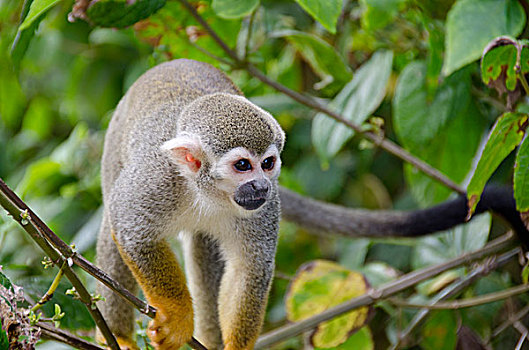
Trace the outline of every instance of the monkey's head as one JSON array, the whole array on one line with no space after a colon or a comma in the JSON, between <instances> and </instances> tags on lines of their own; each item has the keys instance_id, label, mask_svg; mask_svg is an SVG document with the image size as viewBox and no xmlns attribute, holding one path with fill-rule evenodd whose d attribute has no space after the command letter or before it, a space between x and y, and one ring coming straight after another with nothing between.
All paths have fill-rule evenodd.
<instances>
[{"instance_id":1,"label":"monkey's head","mask_svg":"<svg viewBox=\"0 0 529 350\"><path fill-rule=\"evenodd\" d=\"M280 154L283 148L285 136L280 126L272 116L243 97L224 93L217 93L199 98L186 107L178 118L177 136L163 144L162 149L169 152L171 159L177 164L180 174L188 179L202 195L206 195L216 202L224 203L226 200L245 212L258 209L276 192L275 188L281 165Z\"/></svg>"}]
</instances>

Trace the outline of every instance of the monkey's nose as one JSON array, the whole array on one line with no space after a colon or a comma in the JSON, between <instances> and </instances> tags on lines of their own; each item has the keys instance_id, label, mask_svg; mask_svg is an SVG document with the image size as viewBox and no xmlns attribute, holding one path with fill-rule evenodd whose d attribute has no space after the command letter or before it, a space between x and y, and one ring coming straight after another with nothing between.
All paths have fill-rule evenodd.
<instances>
[{"instance_id":1,"label":"monkey's nose","mask_svg":"<svg viewBox=\"0 0 529 350\"><path fill-rule=\"evenodd\" d=\"M254 210L260 207L265 203L269 196L270 186L269 182L265 179L258 179L247 182L237 188L234 197L234 201L239 205L248 210Z\"/></svg>"},{"instance_id":2,"label":"monkey's nose","mask_svg":"<svg viewBox=\"0 0 529 350\"><path fill-rule=\"evenodd\" d=\"M269 182L263 179L258 179L260 180L254 180L250 182L251 187L254 191L255 198L256 197L265 197L268 195L269 189Z\"/></svg>"}]
</instances>

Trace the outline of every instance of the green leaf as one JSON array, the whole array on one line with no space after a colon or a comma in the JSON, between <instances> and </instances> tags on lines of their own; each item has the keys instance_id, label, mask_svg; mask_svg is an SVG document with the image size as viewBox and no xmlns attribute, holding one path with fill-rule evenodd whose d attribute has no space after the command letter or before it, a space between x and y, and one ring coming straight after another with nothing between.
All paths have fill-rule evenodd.
<instances>
[{"instance_id":1,"label":"green leaf","mask_svg":"<svg viewBox=\"0 0 529 350\"><path fill-rule=\"evenodd\" d=\"M481 68L482 80L490 87L494 88L501 97L505 92L507 95L507 106L513 106L520 97L520 89L516 89L518 85L518 74L526 75L529 71L529 48L526 40L516 40L509 37L502 36L495 39L487 45L481 63Z\"/></svg>"},{"instance_id":2,"label":"green leaf","mask_svg":"<svg viewBox=\"0 0 529 350\"><path fill-rule=\"evenodd\" d=\"M433 312L426 322L422 330L422 340L420 343L421 348L427 350L450 350L455 349L457 336L457 322L455 313L450 310L445 310L441 311Z\"/></svg>"},{"instance_id":3,"label":"green leaf","mask_svg":"<svg viewBox=\"0 0 529 350\"><path fill-rule=\"evenodd\" d=\"M364 267L366 257L371 244L371 240L367 239L360 239L362 238L353 240L345 239L339 243L340 248L340 257L339 261L340 265L349 269L356 269Z\"/></svg>"},{"instance_id":4,"label":"green leaf","mask_svg":"<svg viewBox=\"0 0 529 350\"><path fill-rule=\"evenodd\" d=\"M297 3L308 13L315 19L323 25L330 33L335 34L337 21L341 13L343 1L341 0L296 0Z\"/></svg>"},{"instance_id":5,"label":"green leaf","mask_svg":"<svg viewBox=\"0 0 529 350\"><path fill-rule=\"evenodd\" d=\"M279 32L275 36L283 37L289 41L309 64L315 72L322 80L314 85L315 89L325 89L332 93L341 89L351 78L352 74L349 68L342 58L332 46L317 36L301 32L288 30Z\"/></svg>"},{"instance_id":6,"label":"green leaf","mask_svg":"<svg viewBox=\"0 0 529 350\"><path fill-rule=\"evenodd\" d=\"M12 284L8 277L5 275L0 271L0 284L7 289L13 290L12 285Z\"/></svg>"},{"instance_id":7,"label":"green leaf","mask_svg":"<svg viewBox=\"0 0 529 350\"><path fill-rule=\"evenodd\" d=\"M180 2L168 1L164 7L151 16L145 21L145 25L135 29L139 37L150 42L156 42L155 47L155 55L164 57L167 55L173 58L185 58L198 60L219 66L219 62L194 46L196 45L219 57L224 57L225 53L209 35L197 35L195 42L191 43L185 30L166 30L166 28L196 28L201 25L192 17L187 12ZM207 22L220 37L231 47L235 47L240 30L242 21L227 20L216 16L211 6L201 6L201 16L207 18Z\"/></svg>"},{"instance_id":8,"label":"green leaf","mask_svg":"<svg viewBox=\"0 0 529 350\"><path fill-rule=\"evenodd\" d=\"M78 123L71 132L67 139L55 148L49 157L50 160L60 164L60 169L63 174L75 174L77 169L83 169L83 165L87 160L87 152L89 152L88 146L90 145L90 132L86 123Z\"/></svg>"},{"instance_id":9,"label":"green leaf","mask_svg":"<svg viewBox=\"0 0 529 350\"><path fill-rule=\"evenodd\" d=\"M22 23L19 28L19 32L24 30L28 28L35 22L40 20L41 16L57 4L63 0L33 0L30 7L29 11L27 15Z\"/></svg>"},{"instance_id":10,"label":"green leaf","mask_svg":"<svg viewBox=\"0 0 529 350\"><path fill-rule=\"evenodd\" d=\"M475 105L471 104L467 109L462 111L458 116L442 129L439 132L438 136L431 140L429 144L413 149L412 153L442 172L457 183L461 183L466 177L471 168L473 159L478 148L485 128L483 118ZM406 181L409 185L414 198L423 208L446 200L450 194L451 190L433 180L409 164L405 164L404 168Z\"/></svg>"},{"instance_id":11,"label":"green leaf","mask_svg":"<svg viewBox=\"0 0 529 350\"><path fill-rule=\"evenodd\" d=\"M40 140L46 140L51 134L55 120L53 112L49 101L43 97L37 96L31 100L30 104L27 109L22 125L22 129L29 134L33 135Z\"/></svg>"},{"instance_id":12,"label":"green leaf","mask_svg":"<svg viewBox=\"0 0 529 350\"><path fill-rule=\"evenodd\" d=\"M429 280L423 282L416 286L417 291L423 296L430 296L439 292L447 286L456 280L460 278L464 277L464 269L460 268L459 269L449 270L442 273Z\"/></svg>"},{"instance_id":13,"label":"green leaf","mask_svg":"<svg viewBox=\"0 0 529 350\"><path fill-rule=\"evenodd\" d=\"M331 108L342 115L346 119L358 125L362 123L376 110L382 101L386 93L386 88L391 72L393 56L392 51L388 51L382 50L375 53L370 60L365 63L356 72L353 79L349 82L335 98L330 105ZM322 113L318 113L315 117L312 124L312 137L313 143L321 159L326 162L337 153L350 138L354 135L354 131L339 123Z\"/></svg>"},{"instance_id":14,"label":"green leaf","mask_svg":"<svg viewBox=\"0 0 529 350\"><path fill-rule=\"evenodd\" d=\"M525 285L526 284L529 282L529 263L527 263L523 268L521 273L522 281Z\"/></svg>"},{"instance_id":15,"label":"green leaf","mask_svg":"<svg viewBox=\"0 0 529 350\"><path fill-rule=\"evenodd\" d=\"M430 93L426 83L426 63L416 61L409 64L404 70L398 80L393 103L393 122L398 139L410 152L444 173L453 180L458 183L464 179L470 169L473 157L481 139L484 126L482 117L470 98L471 74L472 69L462 69L444 80L433 92L433 97L429 98ZM409 164L405 164L405 175L415 199L421 206L428 206L446 199L451 191L427 177Z\"/></svg>"},{"instance_id":16,"label":"green leaf","mask_svg":"<svg viewBox=\"0 0 529 350\"><path fill-rule=\"evenodd\" d=\"M94 327L94 322L86 306L81 301L66 294L66 292L72 285L67 281L61 280L51 299L43 305L42 310L45 316L51 318L59 312L59 316L55 316L55 320L60 320L61 327L67 329L71 330L90 329ZM39 276L30 278L23 280L24 291L37 301L47 291L53 280L52 276L48 277ZM56 305L60 305L58 310ZM63 318L60 314L64 313Z\"/></svg>"},{"instance_id":17,"label":"green leaf","mask_svg":"<svg viewBox=\"0 0 529 350\"><path fill-rule=\"evenodd\" d=\"M515 89L517 80L515 68L517 57L517 49L515 45L503 45L495 48L485 53L481 63L481 69L482 79L485 84L489 85L500 78L502 71L505 73L504 81L504 86L511 91Z\"/></svg>"},{"instance_id":18,"label":"green leaf","mask_svg":"<svg viewBox=\"0 0 529 350\"><path fill-rule=\"evenodd\" d=\"M12 301L8 294L12 294L14 291L13 285L7 276L2 273L1 270L1 265L0 268L0 284L10 292L6 295L3 294L5 293L0 293L0 302L2 303L6 303L12 310L13 304L12 306L11 301ZM0 333L0 344L2 344L2 336ZM0 332L4 332L3 331L0 327ZM1 349L7 349L7 347L5 348L0 348Z\"/></svg>"},{"instance_id":19,"label":"green leaf","mask_svg":"<svg viewBox=\"0 0 529 350\"><path fill-rule=\"evenodd\" d=\"M364 275L371 286L375 288L378 287L395 279L399 274L398 270L384 262L374 261L365 264L359 271Z\"/></svg>"},{"instance_id":20,"label":"green leaf","mask_svg":"<svg viewBox=\"0 0 529 350\"><path fill-rule=\"evenodd\" d=\"M470 100L470 70L462 70L446 78L436 90L432 100L426 85L427 64L421 61L413 61L405 67L398 79L393 102L393 119L395 126L395 131L400 141L409 149L419 148L427 143L435 137L438 137L440 129L452 118L456 117L457 113L465 109Z\"/></svg>"},{"instance_id":21,"label":"green leaf","mask_svg":"<svg viewBox=\"0 0 529 350\"><path fill-rule=\"evenodd\" d=\"M477 250L483 247L486 243L488 239L491 226L491 215L487 212L476 217L471 221L467 223L459 225L453 228L432 236L420 238L414 251L412 259L412 265L414 269L419 269L424 267L442 263L447 260L460 256L464 253Z\"/></svg>"},{"instance_id":22,"label":"green leaf","mask_svg":"<svg viewBox=\"0 0 529 350\"><path fill-rule=\"evenodd\" d=\"M259 0L213 0L212 7L216 14L220 17L227 19L235 19L239 18L244 17L252 13L259 4Z\"/></svg>"},{"instance_id":23,"label":"green leaf","mask_svg":"<svg viewBox=\"0 0 529 350\"><path fill-rule=\"evenodd\" d=\"M490 177L499 165L522 140L528 124L528 114L508 112L502 115L497 121L491 131L486 145L467 189L467 195L469 203L469 216L473 213L478 203L485 185Z\"/></svg>"},{"instance_id":24,"label":"green leaf","mask_svg":"<svg viewBox=\"0 0 529 350\"><path fill-rule=\"evenodd\" d=\"M348 270L335 263L322 260L316 260L303 265L298 271L289 288L286 301L287 316L290 321L299 321L322 312L349 299L366 293L369 287L362 274ZM369 307L362 307L323 323L319 325L312 335L311 340L315 347L335 347L345 342L351 333L363 327L367 321L370 309Z\"/></svg>"},{"instance_id":25,"label":"green leaf","mask_svg":"<svg viewBox=\"0 0 529 350\"><path fill-rule=\"evenodd\" d=\"M514 171L514 193L517 209L520 213L523 222L525 223L526 227L529 227L529 137L526 135L518 150L516 158L516 163Z\"/></svg>"},{"instance_id":26,"label":"green leaf","mask_svg":"<svg viewBox=\"0 0 529 350\"><path fill-rule=\"evenodd\" d=\"M435 95L435 92L440 83L439 77L442 69L444 54L444 41L445 37L444 32L444 26L438 21L428 18L424 15L425 26L428 31L428 48L427 61L426 84L428 95L428 99Z\"/></svg>"},{"instance_id":27,"label":"green leaf","mask_svg":"<svg viewBox=\"0 0 529 350\"><path fill-rule=\"evenodd\" d=\"M493 302L461 310L460 309L463 324L471 326L481 335L490 334L491 328L491 320L501 315L505 308L505 299ZM465 297L469 297L492 293L499 292L512 287L512 279L501 272L497 271L478 279L474 284L472 288L467 290ZM510 275L515 279L514 275Z\"/></svg>"},{"instance_id":28,"label":"green leaf","mask_svg":"<svg viewBox=\"0 0 529 350\"><path fill-rule=\"evenodd\" d=\"M53 161L48 158L44 158L34 162L26 169L24 176L17 187L17 192L24 196L28 193L36 195L42 195L48 193L60 183L64 182L64 177L60 171L61 165L58 163Z\"/></svg>"},{"instance_id":29,"label":"green leaf","mask_svg":"<svg viewBox=\"0 0 529 350\"><path fill-rule=\"evenodd\" d=\"M529 210L529 137L526 136L522 142L519 149L517 153L515 169L514 174L514 195L517 205L517 210L524 212Z\"/></svg>"},{"instance_id":30,"label":"green leaf","mask_svg":"<svg viewBox=\"0 0 529 350\"><path fill-rule=\"evenodd\" d=\"M44 17L45 13L62 0L25 0L22 12L23 21L19 27L11 49L11 57L14 68L18 70L20 63L26 52L30 42L34 35L39 24Z\"/></svg>"},{"instance_id":31,"label":"green leaf","mask_svg":"<svg viewBox=\"0 0 529 350\"><path fill-rule=\"evenodd\" d=\"M343 343L335 347L327 348L321 348L315 347L314 350L322 350L324 349L329 350L333 349L338 350L374 350L374 343L371 332L368 326L363 327L352 335Z\"/></svg>"},{"instance_id":32,"label":"green leaf","mask_svg":"<svg viewBox=\"0 0 529 350\"><path fill-rule=\"evenodd\" d=\"M13 56L10 63L8 53L0 50L0 65L3 69L0 69L0 123L2 123L6 130L9 129L13 131L17 130L27 104L22 88L15 72L11 65L15 61Z\"/></svg>"},{"instance_id":33,"label":"green leaf","mask_svg":"<svg viewBox=\"0 0 529 350\"><path fill-rule=\"evenodd\" d=\"M367 30L374 30L383 28L390 23L392 23L400 8L407 0L361 0L360 3L363 9L362 16L362 26Z\"/></svg>"},{"instance_id":34,"label":"green leaf","mask_svg":"<svg viewBox=\"0 0 529 350\"><path fill-rule=\"evenodd\" d=\"M139 0L132 2L125 0L99 0L99 1L91 3L86 12L86 14L90 20L92 22L96 25L104 27L110 27L121 28L129 26L139 21L148 17L165 5L166 0Z\"/></svg>"},{"instance_id":35,"label":"green leaf","mask_svg":"<svg viewBox=\"0 0 529 350\"><path fill-rule=\"evenodd\" d=\"M299 185L302 192L314 198L321 199L337 197L342 192L345 185L347 174L343 162L342 165L339 158L333 160L329 163L327 168L322 168L321 163L316 155L308 155L299 159L294 166L292 176L296 179L296 183Z\"/></svg>"},{"instance_id":36,"label":"green leaf","mask_svg":"<svg viewBox=\"0 0 529 350\"><path fill-rule=\"evenodd\" d=\"M6 331L0 328L0 349L4 350L9 349L9 343Z\"/></svg>"},{"instance_id":37,"label":"green leaf","mask_svg":"<svg viewBox=\"0 0 529 350\"><path fill-rule=\"evenodd\" d=\"M442 72L446 76L481 57L484 47L493 39L502 35L509 35L515 37L522 31L526 18L523 8L518 1L506 0L459 0L453 6L447 15L446 30L446 40L445 44L446 50L445 61Z\"/></svg>"}]
</instances>

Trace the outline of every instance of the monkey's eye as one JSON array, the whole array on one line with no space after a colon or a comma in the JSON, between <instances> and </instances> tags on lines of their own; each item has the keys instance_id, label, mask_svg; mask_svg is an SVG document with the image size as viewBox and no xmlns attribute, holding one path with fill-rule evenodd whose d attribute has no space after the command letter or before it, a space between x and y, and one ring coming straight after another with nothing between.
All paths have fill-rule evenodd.
<instances>
[{"instance_id":1,"label":"monkey's eye","mask_svg":"<svg viewBox=\"0 0 529 350\"><path fill-rule=\"evenodd\" d=\"M269 170L273 169L273 168L275 164L275 158L272 156L267 158L262 162L261 166L263 170Z\"/></svg>"},{"instance_id":2,"label":"monkey's eye","mask_svg":"<svg viewBox=\"0 0 529 350\"><path fill-rule=\"evenodd\" d=\"M234 165L235 169L239 171L244 172L251 170L252 168L250 161L247 159L239 159Z\"/></svg>"}]
</instances>

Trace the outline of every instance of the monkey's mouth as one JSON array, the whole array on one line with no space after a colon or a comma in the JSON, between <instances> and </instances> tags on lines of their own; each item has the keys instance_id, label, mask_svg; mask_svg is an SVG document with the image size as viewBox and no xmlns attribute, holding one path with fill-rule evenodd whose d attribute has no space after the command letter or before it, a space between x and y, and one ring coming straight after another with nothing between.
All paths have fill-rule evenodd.
<instances>
[{"instance_id":1,"label":"monkey's mouth","mask_svg":"<svg viewBox=\"0 0 529 350\"><path fill-rule=\"evenodd\" d=\"M262 206L265 202L267 198L239 198L235 197L234 200L237 204L247 210L255 210Z\"/></svg>"},{"instance_id":2,"label":"monkey's mouth","mask_svg":"<svg viewBox=\"0 0 529 350\"><path fill-rule=\"evenodd\" d=\"M269 197L270 193L270 189L268 181L261 179L257 179L245 183L238 187L234 195L234 201L240 206L247 210L255 210L262 206L266 201Z\"/></svg>"}]
</instances>

